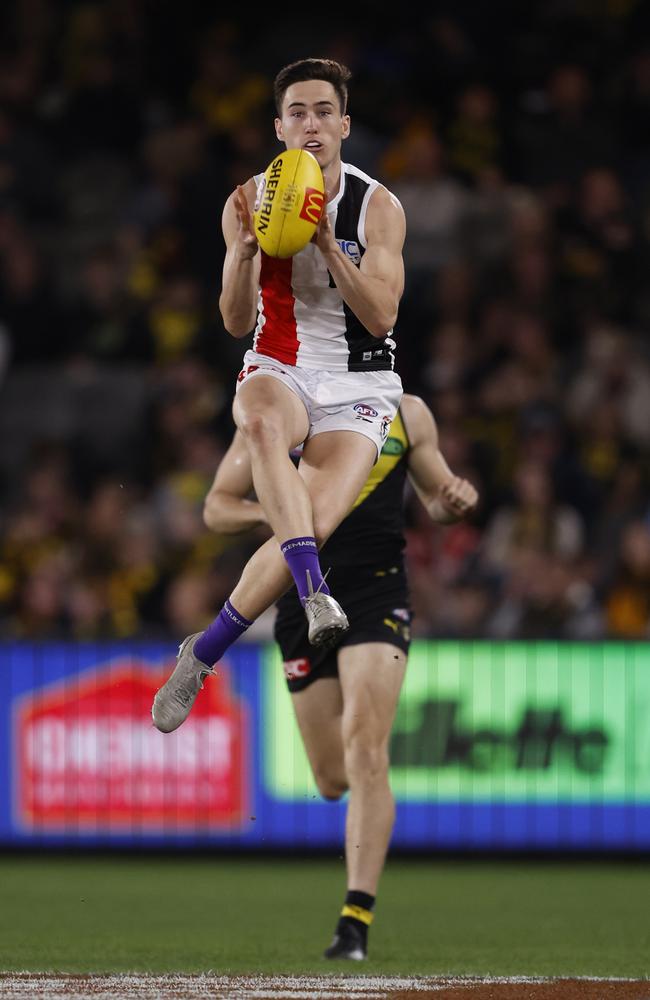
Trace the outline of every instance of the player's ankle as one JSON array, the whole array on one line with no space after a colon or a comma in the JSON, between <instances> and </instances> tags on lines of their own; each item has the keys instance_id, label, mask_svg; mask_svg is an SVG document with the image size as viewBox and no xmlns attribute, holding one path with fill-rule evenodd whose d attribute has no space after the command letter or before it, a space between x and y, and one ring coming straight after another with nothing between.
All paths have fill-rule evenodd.
<instances>
[{"instance_id":1,"label":"player's ankle","mask_svg":"<svg viewBox=\"0 0 650 1000\"><path fill-rule=\"evenodd\" d=\"M304 604L306 600L312 593L317 592L329 595L329 589L326 584L320 567L316 539L312 536L302 536L288 539L282 543L281 550L290 571L294 579L300 600Z\"/></svg>"},{"instance_id":2,"label":"player's ankle","mask_svg":"<svg viewBox=\"0 0 650 1000\"><path fill-rule=\"evenodd\" d=\"M346 925L353 926L361 935L365 948L367 944L367 936L369 927L374 917L375 896L359 890L349 890L342 908L338 926L338 931L344 930Z\"/></svg>"}]
</instances>

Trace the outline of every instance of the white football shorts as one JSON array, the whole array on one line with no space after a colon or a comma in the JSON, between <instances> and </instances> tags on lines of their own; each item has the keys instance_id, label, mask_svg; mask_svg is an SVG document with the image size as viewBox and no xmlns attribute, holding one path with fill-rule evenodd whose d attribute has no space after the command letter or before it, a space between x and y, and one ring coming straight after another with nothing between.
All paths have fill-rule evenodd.
<instances>
[{"instance_id":1,"label":"white football shorts","mask_svg":"<svg viewBox=\"0 0 650 1000\"><path fill-rule=\"evenodd\" d=\"M347 372L332 372L285 365L270 357L248 349L244 357L242 371L238 374L236 392L246 381L259 376L274 377L283 383L301 399L307 411L310 423L309 438L324 432L346 430L363 434L374 442L379 456L400 402L403 390L400 376L394 371Z\"/></svg>"}]
</instances>

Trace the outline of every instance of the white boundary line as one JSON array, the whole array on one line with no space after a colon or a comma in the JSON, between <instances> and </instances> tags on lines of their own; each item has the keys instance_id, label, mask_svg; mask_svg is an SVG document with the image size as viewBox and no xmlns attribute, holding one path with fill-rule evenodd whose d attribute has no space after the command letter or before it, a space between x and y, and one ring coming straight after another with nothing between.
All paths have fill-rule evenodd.
<instances>
[{"instance_id":1,"label":"white boundary line","mask_svg":"<svg viewBox=\"0 0 650 1000\"><path fill-rule=\"evenodd\" d=\"M619 977L562 976L546 977L498 977L444 976L432 977L346 976L340 975L306 976L225 976L212 974L196 975L167 975L157 976L141 974L101 975L45 974L25 973L0 973L0 998L59 1000L70 998L77 1000L126 1000L131 997L140 1000L181 1000L219 1000L223 998L244 998L248 1000L344 1000L384 1000L391 992L407 990L429 994L460 986L549 984L567 981L586 983L648 983L648 996L650 1000L650 980Z\"/></svg>"}]
</instances>

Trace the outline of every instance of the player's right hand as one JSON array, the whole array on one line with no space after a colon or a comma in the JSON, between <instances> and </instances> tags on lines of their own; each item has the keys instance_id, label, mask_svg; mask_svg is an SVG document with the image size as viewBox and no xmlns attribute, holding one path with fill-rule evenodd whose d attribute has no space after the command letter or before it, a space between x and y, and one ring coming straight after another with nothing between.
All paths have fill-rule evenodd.
<instances>
[{"instance_id":1,"label":"player's right hand","mask_svg":"<svg viewBox=\"0 0 650 1000\"><path fill-rule=\"evenodd\" d=\"M327 214L327 205L330 199L330 193L326 187L325 194L325 200L322 214L311 241L312 243L316 244L323 254L341 252L336 242L330 220Z\"/></svg>"},{"instance_id":2,"label":"player's right hand","mask_svg":"<svg viewBox=\"0 0 650 1000\"><path fill-rule=\"evenodd\" d=\"M465 517L474 510L478 502L478 492L470 482L458 476L453 476L441 486L438 498L441 506L448 514L457 518Z\"/></svg>"},{"instance_id":3,"label":"player's right hand","mask_svg":"<svg viewBox=\"0 0 650 1000\"><path fill-rule=\"evenodd\" d=\"M254 232L252 215L244 189L240 184L233 193L233 202L239 226L238 235L240 254L243 259L252 259L258 251L259 245Z\"/></svg>"}]
</instances>

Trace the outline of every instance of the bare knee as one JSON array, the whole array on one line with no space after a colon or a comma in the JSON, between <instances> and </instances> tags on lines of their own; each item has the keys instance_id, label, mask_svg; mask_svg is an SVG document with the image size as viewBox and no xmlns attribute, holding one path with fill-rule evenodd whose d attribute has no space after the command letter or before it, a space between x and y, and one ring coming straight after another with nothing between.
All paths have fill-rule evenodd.
<instances>
[{"instance_id":1,"label":"bare knee","mask_svg":"<svg viewBox=\"0 0 650 1000\"><path fill-rule=\"evenodd\" d=\"M319 791L322 797L330 801L336 801L340 799L348 789L347 783L342 775L338 775L327 770L327 768L320 769L316 768L314 772L314 777Z\"/></svg>"},{"instance_id":2,"label":"bare knee","mask_svg":"<svg viewBox=\"0 0 650 1000\"><path fill-rule=\"evenodd\" d=\"M243 435L249 448L256 449L267 449L275 444L281 443L284 447L286 436L284 432L283 421L271 409L264 408L241 413L238 423L239 429Z\"/></svg>"},{"instance_id":3,"label":"bare knee","mask_svg":"<svg viewBox=\"0 0 650 1000\"><path fill-rule=\"evenodd\" d=\"M323 546L328 539L333 533L341 522L342 518L338 518L336 512L334 514L331 509L327 511L319 511L317 505L313 505L313 513L314 535L319 548Z\"/></svg>"},{"instance_id":4,"label":"bare knee","mask_svg":"<svg viewBox=\"0 0 650 1000\"><path fill-rule=\"evenodd\" d=\"M314 519L314 536L319 550L324 544L331 533L325 531L320 519L318 520Z\"/></svg>"},{"instance_id":5,"label":"bare knee","mask_svg":"<svg viewBox=\"0 0 650 1000\"><path fill-rule=\"evenodd\" d=\"M344 755L346 772L351 783L371 783L388 780L389 766L389 757L386 741L374 738L373 734L363 730L355 730L344 739Z\"/></svg>"}]
</instances>

